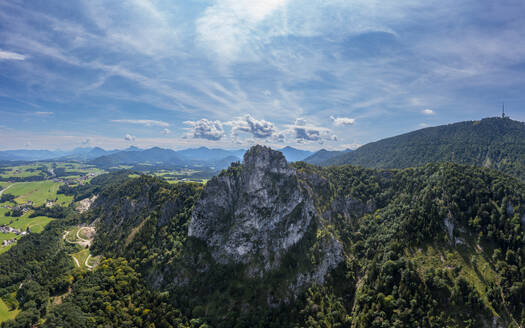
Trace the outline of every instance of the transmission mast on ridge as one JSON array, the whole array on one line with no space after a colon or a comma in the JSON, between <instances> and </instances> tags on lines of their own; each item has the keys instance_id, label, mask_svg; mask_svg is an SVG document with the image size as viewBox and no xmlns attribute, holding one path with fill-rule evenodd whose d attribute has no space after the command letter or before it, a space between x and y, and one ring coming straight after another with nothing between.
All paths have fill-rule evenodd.
<instances>
[{"instance_id":1,"label":"transmission mast on ridge","mask_svg":"<svg viewBox=\"0 0 525 328\"><path fill-rule=\"evenodd\" d=\"M502 105L502 118L505 118L504 106L504 102Z\"/></svg>"}]
</instances>

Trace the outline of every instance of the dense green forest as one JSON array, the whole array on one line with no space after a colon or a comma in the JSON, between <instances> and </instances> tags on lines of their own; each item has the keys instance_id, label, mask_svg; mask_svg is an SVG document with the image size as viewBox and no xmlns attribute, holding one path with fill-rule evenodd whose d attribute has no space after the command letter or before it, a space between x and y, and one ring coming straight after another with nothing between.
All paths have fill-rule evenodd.
<instances>
[{"instance_id":1,"label":"dense green forest","mask_svg":"<svg viewBox=\"0 0 525 328\"><path fill-rule=\"evenodd\" d=\"M524 123L505 118L488 118L477 121L469 121L427 128L367 144L354 151L336 156L319 164L324 165L334 165L349 164L375 168L401 168L414 167L434 162L452 162L493 168L525 180L525 127Z\"/></svg>"},{"instance_id":2,"label":"dense green forest","mask_svg":"<svg viewBox=\"0 0 525 328\"><path fill-rule=\"evenodd\" d=\"M493 320L503 327L522 327L525 323L525 185L518 180L492 170L448 163L398 170L367 169L348 165L324 168L297 162L294 166L302 187L311 191L322 224L313 226L306 239L293 247L283 260L281 267L257 279L245 276L242 265L215 264L202 241L186 236L193 207L201 195L202 185L190 183L169 184L161 179L148 176L129 178L122 172L101 176L91 184L66 191L83 199L95 193L99 196L89 211L81 215L71 211L65 211L64 217L51 223L42 233L26 236L0 258L0 297L22 310L15 319L2 323L3 327L130 327L479 327L492 324ZM344 247L344 261L326 277L325 283L297 290L289 283L300 267L319 262L318 251L327 233L333 234ZM69 254L75 251L62 238L64 230L73 224L96 222L97 234L91 250L108 258L92 271L75 269ZM236 165L220 174L234 174L243 167Z\"/></svg>"}]
</instances>

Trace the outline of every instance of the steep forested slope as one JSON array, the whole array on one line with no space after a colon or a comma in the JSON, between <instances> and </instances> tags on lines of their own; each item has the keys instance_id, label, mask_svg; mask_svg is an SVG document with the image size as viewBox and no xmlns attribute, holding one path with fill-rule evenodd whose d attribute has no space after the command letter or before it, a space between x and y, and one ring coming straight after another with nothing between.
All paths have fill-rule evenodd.
<instances>
[{"instance_id":1,"label":"steep forested slope","mask_svg":"<svg viewBox=\"0 0 525 328\"><path fill-rule=\"evenodd\" d=\"M322 165L333 165L348 164L378 168L403 168L419 166L433 162L452 162L494 168L525 180L525 127L524 123L505 118L488 118L480 121L471 121L427 128L367 144L352 152L338 156L323 162Z\"/></svg>"}]
</instances>

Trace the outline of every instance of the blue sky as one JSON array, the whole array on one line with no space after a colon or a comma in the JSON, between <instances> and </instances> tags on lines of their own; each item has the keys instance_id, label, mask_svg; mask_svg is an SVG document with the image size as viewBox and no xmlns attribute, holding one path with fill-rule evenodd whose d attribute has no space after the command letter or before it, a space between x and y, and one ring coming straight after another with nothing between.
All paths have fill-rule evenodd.
<instances>
[{"instance_id":1,"label":"blue sky","mask_svg":"<svg viewBox=\"0 0 525 328\"><path fill-rule=\"evenodd\" d=\"M525 121L525 1L452 0L428 1L406 0L389 1L285 0L150 1L146 0L114 1L87 0L69 1L0 1L0 149L30 148L67 149L82 146L99 146L110 148L159 146L176 149L203 145L213 147L236 148L262 143L277 147L288 145L306 149L335 149L350 148L386 137L424 127L498 115L503 100L510 117Z\"/></svg>"}]
</instances>

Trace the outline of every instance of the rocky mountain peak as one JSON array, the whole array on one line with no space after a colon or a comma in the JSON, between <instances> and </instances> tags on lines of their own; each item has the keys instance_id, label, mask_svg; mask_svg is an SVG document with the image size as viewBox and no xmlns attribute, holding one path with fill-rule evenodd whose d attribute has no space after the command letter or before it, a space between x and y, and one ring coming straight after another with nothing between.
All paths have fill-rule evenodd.
<instances>
[{"instance_id":1,"label":"rocky mountain peak","mask_svg":"<svg viewBox=\"0 0 525 328\"><path fill-rule=\"evenodd\" d=\"M193 211L188 232L189 236L201 239L207 244L213 258L220 263L242 263L248 266L247 270L250 276L261 276L266 272L278 267L289 249L301 241L310 232L315 230L318 224L317 215L312 197L299 181L296 170L288 165L282 153L260 145L251 148L246 153L242 164L235 164L207 183ZM341 256L341 249L336 246L337 250L330 250L329 267L333 267ZM329 268L325 267L317 278L321 279Z\"/></svg>"},{"instance_id":2,"label":"rocky mountain peak","mask_svg":"<svg viewBox=\"0 0 525 328\"><path fill-rule=\"evenodd\" d=\"M262 170L268 170L277 173L285 173L289 169L288 164L284 156L281 152L273 150L265 146L257 145L252 147L244 154L243 165L247 168Z\"/></svg>"}]
</instances>

